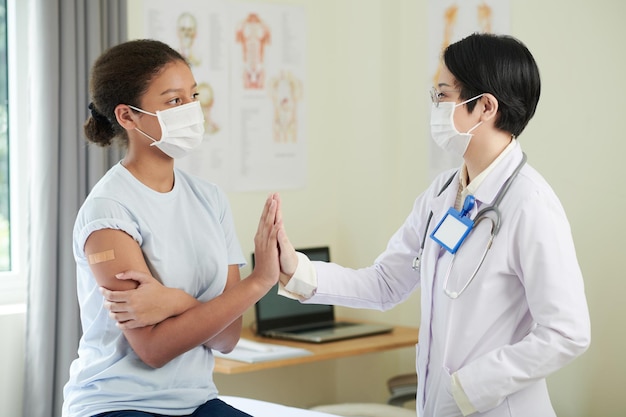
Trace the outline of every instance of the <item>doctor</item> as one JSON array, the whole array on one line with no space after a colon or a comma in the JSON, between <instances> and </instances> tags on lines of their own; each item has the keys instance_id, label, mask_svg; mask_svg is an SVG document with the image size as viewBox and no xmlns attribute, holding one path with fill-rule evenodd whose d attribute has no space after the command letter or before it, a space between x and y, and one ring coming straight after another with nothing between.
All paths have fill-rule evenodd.
<instances>
[{"instance_id":1,"label":"doctor","mask_svg":"<svg viewBox=\"0 0 626 417\"><path fill-rule=\"evenodd\" d=\"M541 175L528 164L517 139L534 114L540 93L539 71L531 53L520 41L508 36L474 34L448 47L443 54L444 68L432 93L431 131L434 140L441 148L464 157L460 169L442 173L415 201L412 211L371 267L355 270L328 263L312 262L294 250L283 230L279 234L282 294L307 302L386 310L407 299L412 291L421 288L421 320L417 360L418 386L417 400L418 416L433 417L476 415L494 417L524 416L541 417L555 416L546 386L546 377L582 354L590 344L590 324L581 271L578 264L568 220L557 196Z\"/></svg>"}]
</instances>

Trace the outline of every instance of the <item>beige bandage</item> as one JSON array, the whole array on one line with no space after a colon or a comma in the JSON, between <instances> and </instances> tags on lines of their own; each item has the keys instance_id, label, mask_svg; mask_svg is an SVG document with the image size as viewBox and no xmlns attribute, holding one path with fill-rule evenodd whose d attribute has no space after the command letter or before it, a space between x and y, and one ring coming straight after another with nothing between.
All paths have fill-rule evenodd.
<instances>
[{"instance_id":1,"label":"beige bandage","mask_svg":"<svg viewBox=\"0 0 626 417\"><path fill-rule=\"evenodd\" d=\"M90 264L95 264L108 261L113 260L115 259L114 252L114 250L108 250L106 251L89 255L88 258Z\"/></svg>"}]
</instances>

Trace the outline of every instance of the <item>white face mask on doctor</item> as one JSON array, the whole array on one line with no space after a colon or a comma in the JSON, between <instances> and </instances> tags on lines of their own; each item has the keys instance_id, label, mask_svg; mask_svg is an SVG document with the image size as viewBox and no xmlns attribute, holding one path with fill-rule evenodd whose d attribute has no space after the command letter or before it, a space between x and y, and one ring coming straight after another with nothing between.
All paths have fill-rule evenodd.
<instances>
[{"instance_id":1,"label":"white face mask on doctor","mask_svg":"<svg viewBox=\"0 0 626 417\"><path fill-rule=\"evenodd\" d=\"M466 133L462 133L457 130L455 126L453 117L455 108L477 99L483 96L483 93L458 104L451 102L440 102L438 92L434 88L431 92L431 97L433 102L431 113L431 135L436 144L441 148L446 151L462 157L465 153L472 137L472 131L482 124L482 121L477 124Z\"/></svg>"},{"instance_id":2,"label":"white face mask on doctor","mask_svg":"<svg viewBox=\"0 0 626 417\"><path fill-rule=\"evenodd\" d=\"M155 139L138 128L134 128L153 141L150 146L156 146L164 153L172 158L180 158L187 155L189 152L200 145L203 139L204 131L204 115L199 101L194 101L189 103L164 110L157 110L156 113L151 113L136 107L129 105L134 110L153 116L157 117L161 130L161 136L160 140Z\"/></svg>"}]
</instances>

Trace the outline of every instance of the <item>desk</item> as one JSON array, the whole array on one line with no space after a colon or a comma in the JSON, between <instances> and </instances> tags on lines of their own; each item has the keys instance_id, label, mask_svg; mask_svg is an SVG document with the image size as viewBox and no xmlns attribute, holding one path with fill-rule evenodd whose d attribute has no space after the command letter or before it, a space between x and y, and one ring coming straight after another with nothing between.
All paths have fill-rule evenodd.
<instances>
[{"instance_id":1,"label":"desk","mask_svg":"<svg viewBox=\"0 0 626 417\"><path fill-rule=\"evenodd\" d=\"M257 363L248 363L220 358L216 358L214 372L225 374L235 374L274 368L313 362L329 359L358 355L368 353L385 351L393 349L414 346L418 340L418 328L410 327L395 326L391 333L382 334L324 343L311 343L290 341L260 337L255 334L248 327L242 330L241 337L263 343L270 343L307 349L313 353L312 355Z\"/></svg>"}]
</instances>

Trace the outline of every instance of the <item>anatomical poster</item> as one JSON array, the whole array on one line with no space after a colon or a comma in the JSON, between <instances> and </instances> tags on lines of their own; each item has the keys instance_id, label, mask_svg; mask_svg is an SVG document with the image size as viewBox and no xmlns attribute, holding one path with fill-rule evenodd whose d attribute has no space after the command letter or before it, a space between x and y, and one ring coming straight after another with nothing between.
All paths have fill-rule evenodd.
<instances>
[{"instance_id":1,"label":"anatomical poster","mask_svg":"<svg viewBox=\"0 0 626 417\"><path fill-rule=\"evenodd\" d=\"M447 46L475 32L505 34L509 33L510 27L509 0L429 0L429 73L428 87L436 86L441 68L441 54ZM444 152L432 141L428 134L430 147L430 177L432 178L444 170L460 166L461 158ZM425 90L424 96L430 98Z\"/></svg>"},{"instance_id":2,"label":"anatomical poster","mask_svg":"<svg viewBox=\"0 0 626 417\"><path fill-rule=\"evenodd\" d=\"M234 163L234 189L264 189L266 184L272 184L276 188L293 188L305 185L306 177L305 97L305 55L306 47L305 16L302 8L280 5L237 3L231 9L232 28L231 55L232 134L236 137L234 153L238 158Z\"/></svg>"},{"instance_id":3,"label":"anatomical poster","mask_svg":"<svg viewBox=\"0 0 626 417\"><path fill-rule=\"evenodd\" d=\"M198 86L199 99L205 114L205 135L202 145L189 156L176 161L177 166L218 185L227 191L246 191L290 189L303 187L306 182L305 91L306 25L304 10L297 6L244 3L221 0L208 1L200 0L153 0L144 2L144 36L163 41L181 53L190 65Z\"/></svg>"}]
</instances>

